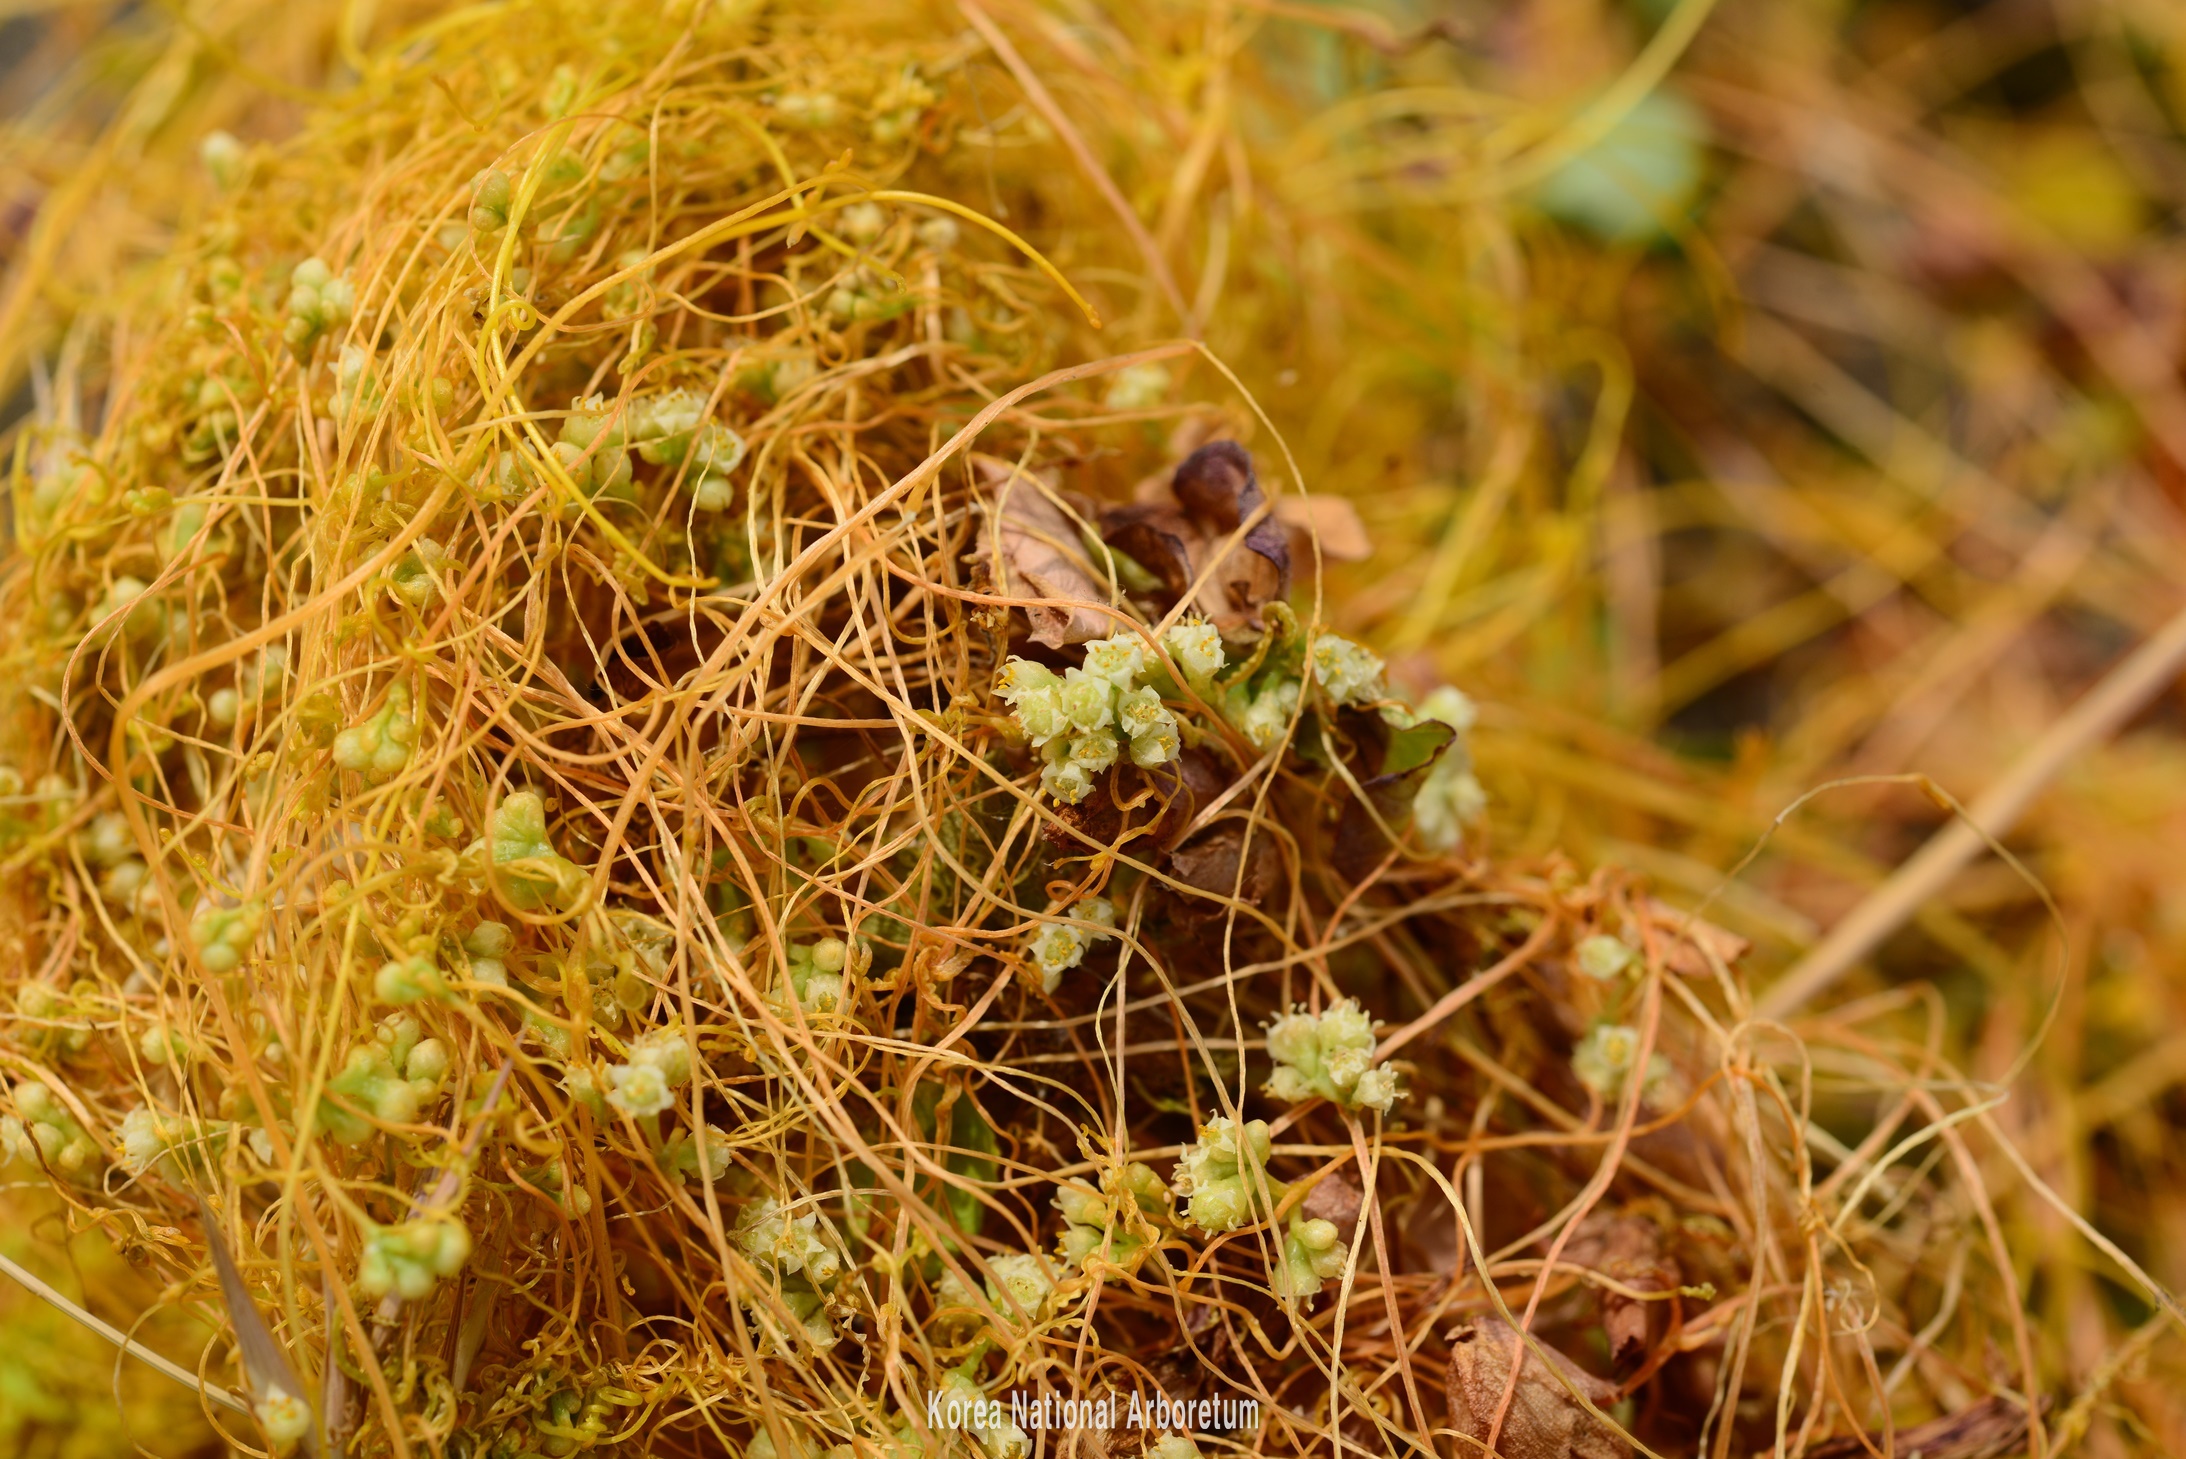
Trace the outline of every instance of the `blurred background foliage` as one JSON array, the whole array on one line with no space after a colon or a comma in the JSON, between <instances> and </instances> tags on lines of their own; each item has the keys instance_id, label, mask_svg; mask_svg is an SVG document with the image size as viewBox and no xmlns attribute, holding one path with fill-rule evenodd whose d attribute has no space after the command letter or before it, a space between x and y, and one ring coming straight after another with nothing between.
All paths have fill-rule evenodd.
<instances>
[{"instance_id":1,"label":"blurred background foliage","mask_svg":"<svg viewBox=\"0 0 2186 1459\"><path fill-rule=\"evenodd\" d=\"M1328 617L1388 652L1400 679L1463 684L1484 706L1477 748L1499 848L1630 867L1756 942L1755 978L1787 964L1944 822L1937 804L1906 785L1845 785L1803 806L1729 887L1722 878L1801 794L1845 778L1922 773L1972 799L2114 662L2186 602L2186 246L2186 8L2166 0L1418 0L1351 5L1265 0L1136 8L1056 0L994 8L1061 108L1091 140L1169 276L1133 294L1086 205L974 196L1106 296L1115 344L1197 328L1234 367L1293 449L1307 488L1351 500L1373 550L1321 579ZM1833 996L1924 979L1942 991L1960 1068L1998 1078L2033 1038L2063 960L2060 1016L1999 1115L2042 1174L2174 1290L2186 1284L2186 1105L2186 913L2174 889L2186 834L2186 742L2175 688L2114 739L2081 753L2009 839L2063 911L2062 949L2028 883L1994 860L1967 871ZM0 0L0 396L20 419L65 350L72 295L123 277L193 215L196 143L213 127L274 140L428 7L301 0L166 0L153 6ZM2081 1444L2097 1455L2186 1451L2186 1363L2145 1306L2001 1165L1990 1176L2059 1391L2088 1395ZM29 1456L220 1452L187 1392L125 1367L115 1416L112 1350L0 1283L0 1447ZM10 1209L5 1249L124 1326L154 1302L119 1256L68 1246L50 1212ZM997 147L1051 138L1008 69L989 55L967 68ZM206 1336L180 1318L157 1341L186 1363ZM1871 1110L1823 1102L1821 1117L1851 1139Z\"/></svg>"}]
</instances>

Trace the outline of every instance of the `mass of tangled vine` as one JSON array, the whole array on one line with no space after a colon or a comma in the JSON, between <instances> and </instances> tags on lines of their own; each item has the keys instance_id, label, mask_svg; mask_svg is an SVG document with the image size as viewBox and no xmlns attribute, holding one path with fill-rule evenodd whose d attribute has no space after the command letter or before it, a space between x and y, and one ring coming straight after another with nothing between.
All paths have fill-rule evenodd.
<instances>
[{"instance_id":1,"label":"mass of tangled vine","mask_svg":"<svg viewBox=\"0 0 2186 1459\"><path fill-rule=\"evenodd\" d=\"M1977 1405L1954 1421L2024 1431L2005 1295L1969 1282L1951 1323L1912 1336L1949 1252L1984 1243L1978 1173L1947 1158L1963 1097L1936 1053L1844 1022L1826 1049L1751 1018L1736 939L1612 872L1488 855L1463 685L1398 686L1380 657L1325 626L1321 563L1338 545L1270 419L1196 340L1103 331L1071 265L1028 244L957 138L1038 121L982 115L961 77L979 31L906 19L847 48L812 14L695 9L656 35L458 10L422 27L378 110L321 117L281 146L205 141L206 208L127 319L72 336L54 416L21 436L1 629L9 669L7 1149L224 1332L195 1367L239 1449L478 1459L609 1453L811 1459L881 1455L1730 1454L1857 1428L1884 1361ZM1867 1148L1832 1148L1804 1114L1818 1064L1902 1089Z\"/></svg>"}]
</instances>

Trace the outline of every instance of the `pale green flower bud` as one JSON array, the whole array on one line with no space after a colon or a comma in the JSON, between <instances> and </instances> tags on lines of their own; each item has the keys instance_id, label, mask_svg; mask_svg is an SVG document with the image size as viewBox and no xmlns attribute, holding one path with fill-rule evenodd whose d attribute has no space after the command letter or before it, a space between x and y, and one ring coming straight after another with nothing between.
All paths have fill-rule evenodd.
<instances>
[{"instance_id":1,"label":"pale green flower bud","mask_svg":"<svg viewBox=\"0 0 2186 1459\"><path fill-rule=\"evenodd\" d=\"M1218 1116L1201 1127L1199 1141L1184 1148L1177 1169L1177 1190L1186 1197L1186 1215L1195 1224L1212 1233L1231 1231L1250 1223L1258 1202L1280 1198L1282 1186L1270 1181L1265 1196L1259 1189L1273 1142L1268 1122L1253 1119L1240 1129L1230 1118Z\"/></svg>"},{"instance_id":2,"label":"pale green flower bud","mask_svg":"<svg viewBox=\"0 0 2186 1459\"><path fill-rule=\"evenodd\" d=\"M201 906L193 916L189 930L191 940L207 970L216 974L232 972L238 967L261 929L265 910L262 903L251 901L234 908Z\"/></svg>"},{"instance_id":3,"label":"pale green flower bud","mask_svg":"<svg viewBox=\"0 0 2186 1459\"><path fill-rule=\"evenodd\" d=\"M534 910L553 899L564 904L583 890L580 869L555 851L547 831L543 800L534 792L524 791L508 795L497 807L491 820L490 853L493 866L510 868L495 875L495 883L518 910Z\"/></svg>"},{"instance_id":4,"label":"pale green flower bud","mask_svg":"<svg viewBox=\"0 0 2186 1459\"><path fill-rule=\"evenodd\" d=\"M253 1408L269 1446L277 1456L294 1450L312 1431L315 1421L311 1408L304 1400L276 1386L271 1388Z\"/></svg>"},{"instance_id":5,"label":"pale green flower bud","mask_svg":"<svg viewBox=\"0 0 2186 1459\"><path fill-rule=\"evenodd\" d=\"M1064 922L1044 921L1036 925L1026 944L1028 961L1040 977L1043 993L1051 995L1058 989L1064 972L1079 965L1092 941L1105 939L1109 934ZM1115 908L1106 897L1082 899L1070 908L1068 915L1083 922L1092 922L1103 928L1114 928Z\"/></svg>"},{"instance_id":6,"label":"pale green flower bud","mask_svg":"<svg viewBox=\"0 0 2186 1459\"><path fill-rule=\"evenodd\" d=\"M384 705L374 717L335 736L332 758L339 768L361 774L369 783L381 784L397 775L408 763L417 742L417 727L410 713L409 688L399 681L390 686Z\"/></svg>"},{"instance_id":7,"label":"pale green flower bud","mask_svg":"<svg viewBox=\"0 0 2186 1459\"><path fill-rule=\"evenodd\" d=\"M384 963L375 976L374 990L377 1001L397 1006L405 1006L427 1000L447 1000L450 995L443 972L431 959L423 956L412 956Z\"/></svg>"},{"instance_id":8,"label":"pale green flower bud","mask_svg":"<svg viewBox=\"0 0 2186 1459\"><path fill-rule=\"evenodd\" d=\"M885 230L887 223L887 213L880 205L870 202L860 202L847 207L840 213L843 232L851 241L863 245L869 245L878 239Z\"/></svg>"},{"instance_id":9,"label":"pale green flower bud","mask_svg":"<svg viewBox=\"0 0 2186 1459\"><path fill-rule=\"evenodd\" d=\"M704 1145L705 1173L713 1180L719 1180L728 1170L731 1159L731 1148L726 1134L715 1126L707 1125L698 1139L687 1132L679 1132L663 1143L657 1158L663 1172L678 1183L700 1178L700 1142Z\"/></svg>"},{"instance_id":10,"label":"pale green flower bud","mask_svg":"<svg viewBox=\"0 0 2186 1459\"><path fill-rule=\"evenodd\" d=\"M693 504L696 510L708 513L718 513L726 510L734 503L734 484L725 476L708 472L698 477L692 491Z\"/></svg>"},{"instance_id":11,"label":"pale green flower bud","mask_svg":"<svg viewBox=\"0 0 2186 1459\"><path fill-rule=\"evenodd\" d=\"M120 1125L121 1163L131 1174L140 1175L151 1169L167 1152L173 1142L173 1136L181 1132L147 1108L138 1108L127 1112Z\"/></svg>"},{"instance_id":12,"label":"pale green flower bud","mask_svg":"<svg viewBox=\"0 0 2186 1459\"><path fill-rule=\"evenodd\" d=\"M473 200L468 219L473 229L481 234L491 234L506 227L514 196L511 181L506 173L497 169L479 173L473 182Z\"/></svg>"},{"instance_id":13,"label":"pale green flower bud","mask_svg":"<svg viewBox=\"0 0 2186 1459\"><path fill-rule=\"evenodd\" d=\"M232 191L246 179L249 169L248 151L237 138L224 130L215 130L204 137L199 146L199 157L216 186L223 191Z\"/></svg>"},{"instance_id":14,"label":"pale green flower bud","mask_svg":"<svg viewBox=\"0 0 2186 1459\"><path fill-rule=\"evenodd\" d=\"M457 1275L471 1252L471 1236L461 1223L449 1218L430 1218L373 1228L366 1235L358 1279L361 1290L374 1297L394 1292L406 1300L419 1300L430 1294L436 1280Z\"/></svg>"},{"instance_id":15,"label":"pale green flower bud","mask_svg":"<svg viewBox=\"0 0 2186 1459\"><path fill-rule=\"evenodd\" d=\"M1242 706L1242 713L1233 714L1233 719L1239 729L1256 748L1267 749L1279 742L1295 714L1300 700L1300 685L1291 679L1271 682ZM1233 695L1233 704L1242 695Z\"/></svg>"},{"instance_id":16,"label":"pale green flower bud","mask_svg":"<svg viewBox=\"0 0 2186 1459\"><path fill-rule=\"evenodd\" d=\"M1107 409L1119 412L1136 412L1148 410L1160 405L1167 395L1171 381L1170 371L1157 361L1131 365L1115 373L1103 397L1103 403Z\"/></svg>"},{"instance_id":17,"label":"pale green flower bud","mask_svg":"<svg viewBox=\"0 0 2186 1459\"><path fill-rule=\"evenodd\" d=\"M1318 1294L1326 1281L1340 1276L1349 1253L1334 1223L1324 1219L1304 1220L1295 1212L1291 1217L1281 1253L1271 1274L1271 1288L1277 1296L1298 1301Z\"/></svg>"},{"instance_id":18,"label":"pale green flower bud","mask_svg":"<svg viewBox=\"0 0 2186 1459\"><path fill-rule=\"evenodd\" d=\"M300 262L292 272L284 339L298 356L303 356L322 335L350 323L355 308L355 290L348 278L334 275L325 262L315 257Z\"/></svg>"},{"instance_id":19,"label":"pale green flower bud","mask_svg":"<svg viewBox=\"0 0 2186 1459\"><path fill-rule=\"evenodd\" d=\"M98 816L82 836L83 849L88 859L101 866L110 867L118 865L136 854L136 843L125 816L119 812L106 812Z\"/></svg>"}]
</instances>

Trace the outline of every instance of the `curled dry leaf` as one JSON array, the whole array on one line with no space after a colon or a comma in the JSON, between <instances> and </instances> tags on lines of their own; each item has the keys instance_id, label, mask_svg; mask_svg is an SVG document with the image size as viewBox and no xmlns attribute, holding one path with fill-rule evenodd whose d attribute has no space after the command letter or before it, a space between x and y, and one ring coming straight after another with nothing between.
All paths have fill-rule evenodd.
<instances>
[{"instance_id":1,"label":"curled dry leaf","mask_svg":"<svg viewBox=\"0 0 2186 1459\"><path fill-rule=\"evenodd\" d=\"M1109 596L1087 569L1078 525L1050 497L1051 486L993 457L978 456L973 460L993 516L982 535L981 559L999 596L1017 599L1030 624L1032 641L1053 648L1086 642L1109 633L1111 620L1102 610Z\"/></svg>"},{"instance_id":2,"label":"curled dry leaf","mask_svg":"<svg viewBox=\"0 0 2186 1459\"><path fill-rule=\"evenodd\" d=\"M1174 879L1216 900L1188 897L1184 906L1191 915L1210 916L1218 914L1233 895L1249 905L1259 905L1274 889L1280 873L1279 856L1270 833L1263 829L1248 836L1245 822L1229 819L1195 836L1170 854L1168 867Z\"/></svg>"},{"instance_id":3,"label":"curled dry leaf","mask_svg":"<svg viewBox=\"0 0 2186 1459\"><path fill-rule=\"evenodd\" d=\"M1525 1346L1515 1329L1493 1314L1477 1319L1454 1335L1446 1389L1453 1427L1462 1438L1455 1450L1460 1459L1483 1455L1515 1361L1520 1363L1518 1381L1495 1444L1501 1459L1634 1459L1631 1446L1571 1395L1574 1388L1599 1409L1617 1398L1615 1386L1586 1372L1554 1349L1541 1348L1568 1386Z\"/></svg>"},{"instance_id":4,"label":"curled dry leaf","mask_svg":"<svg viewBox=\"0 0 2186 1459\"><path fill-rule=\"evenodd\" d=\"M1681 1281L1676 1261L1664 1252L1660 1227L1643 1216L1597 1214L1582 1224L1566 1247L1563 1260L1592 1269L1624 1286L1647 1293L1674 1289ZM1600 1293L1600 1312L1613 1357L1621 1361L1631 1352L1649 1347L1652 1333L1660 1333L1658 1317L1668 1314L1669 1303L1643 1301L1604 1288Z\"/></svg>"},{"instance_id":5,"label":"curled dry leaf","mask_svg":"<svg viewBox=\"0 0 2186 1459\"><path fill-rule=\"evenodd\" d=\"M1282 497L1275 502L1273 515L1290 533L1292 558L1310 561L1314 542L1318 542L1320 555L1329 561L1362 562L1373 555L1373 543L1353 503L1348 498L1310 494Z\"/></svg>"},{"instance_id":6,"label":"curled dry leaf","mask_svg":"<svg viewBox=\"0 0 2186 1459\"><path fill-rule=\"evenodd\" d=\"M1962 1411L1895 1432L1895 1453L1925 1459L2003 1459L2022 1452L2028 1436L2028 1413L2023 1406L2005 1397L1993 1396ZM1851 1459L1881 1447L1879 1436L1866 1443L1853 1435L1822 1441L1807 1451L1809 1459Z\"/></svg>"},{"instance_id":7,"label":"curled dry leaf","mask_svg":"<svg viewBox=\"0 0 2186 1459\"><path fill-rule=\"evenodd\" d=\"M1274 518L1258 483L1249 453L1234 440L1217 440L1197 449L1179 465L1170 482L1167 497L1109 509L1102 514L1103 539L1152 574L1172 599L1183 598L1206 573L1192 604L1221 629L1235 629L1256 622L1262 605L1284 598L1290 589L1291 553L1287 533ZM1229 537L1247 522L1253 523L1234 549L1224 552Z\"/></svg>"}]
</instances>

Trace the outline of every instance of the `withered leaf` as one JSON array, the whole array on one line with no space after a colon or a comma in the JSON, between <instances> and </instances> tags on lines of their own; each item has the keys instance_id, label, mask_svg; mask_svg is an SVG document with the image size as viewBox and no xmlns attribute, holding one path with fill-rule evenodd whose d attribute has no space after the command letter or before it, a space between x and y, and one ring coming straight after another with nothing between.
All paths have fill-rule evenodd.
<instances>
[{"instance_id":1,"label":"withered leaf","mask_svg":"<svg viewBox=\"0 0 2186 1459\"><path fill-rule=\"evenodd\" d=\"M1501 1459L1633 1459L1633 1450L1616 1432L1594 1417L1524 1344L1518 1333L1498 1316L1481 1316L1454 1336L1446 1387L1453 1429L1474 1442L1455 1448L1460 1457L1481 1455L1515 1363L1518 1367L1518 1382L1495 1445ZM1599 1409L1616 1400L1616 1387L1591 1375L1551 1348L1541 1349L1569 1383Z\"/></svg>"},{"instance_id":2,"label":"withered leaf","mask_svg":"<svg viewBox=\"0 0 2186 1459\"><path fill-rule=\"evenodd\" d=\"M1681 1283L1676 1261L1664 1252L1659 1227L1643 1216L1617 1216L1603 1213L1588 1217L1565 1248L1563 1260L1593 1269L1631 1289L1652 1292L1672 1289ZM1667 1302L1645 1302L1605 1289L1600 1292L1600 1312L1613 1357L1621 1361L1631 1351L1647 1347L1670 1309Z\"/></svg>"},{"instance_id":3,"label":"withered leaf","mask_svg":"<svg viewBox=\"0 0 2186 1459\"><path fill-rule=\"evenodd\" d=\"M1176 880L1214 899L1185 898L1186 907L1193 915L1218 916L1232 895L1251 905L1258 905L1273 891L1281 868L1271 834L1262 829L1248 838L1246 824L1231 819L1200 833L1169 854L1169 870Z\"/></svg>"},{"instance_id":4,"label":"withered leaf","mask_svg":"<svg viewBox=\"0 0 2186 1459\"><path fill-rule=\"evenodd\" d=\"M1173 761L1146 773L1161 806L1149 829L1152 836L1164 850L1172 850L1184 837L1202 808L1213 804L1232 782L1232 776L1210 753L1198 747L1184 747Z\"/></svg>"},{"instance_id":5,"label":"withered leaf","mask_svg":"<svg viewBox=\"0 0 2186 1459\"><path fill-rule=\"evenodd\" d=\"M1078 528L1037 483L1008 463L981 456L973 460L995 516L982 535L981 556L998 595L1016 599L1029 621L1032 641L1055 649L1101 637L1109 632L1111 619L1098 609L1108 601L1104 587L1086 570Z\"/></svg>"},{"instance_id":6,"label":"withered leaf","mask_svg":"<svg viewBox=\"0 0 2186 1459\"><path fill-rule=\"evenodd\" d=\"M277 1395L301 1400L305 1389L292 1370L284 1352L265 1321L240 1274L221 1227L202 1197L197 1202L200 1219L236 1338L237 1349L255 1404L263 1405ZM315 1455L318 1451L317 1432L306 1432L305 1449Z\"/></svg>"},{"instance_id":7,"label":"withered leaf","mask_svg":"<svg viewBox=\"0 0 2186 1459\"><path fill-rule=\"evenodd\" d=\"M1456 740L1455 730L1443 723L1428 719L1408 730L1392 733L1375 717L1359 715L1348 720L1382 741L1380 753L1381 772L1359 782L1365 798L1353 797L1346 802L1339 819L1332 856L1335 869L1354 882L1364 880L1390 851L1389 831L1403 835L1411 822L1413 802L1429 769Z\"/></svg>"},{"instance_id":8,"label":"withered leaf","mask_svg":"<svg viewBox=\"0 0 2186 1459\"><path fill-rule=\"evenodd\" d=\"M2028 1436L2028 1414L2022 1406L2004 1397L1993 1396L1962 1411L1895 1432L1895 1452L1924 1459L2002 1459L2022 1452ZM1849 1436L1824 1440L1806 1451L1810 1459L1853 1459L1870 1451L1859 1438ZM1880 1448L1879 1435L1871 1441Z\"/></svg>"},{"instance_id":9,"label":"withered leaf","mask_svg":"<svg viewBox=\"0 0 2186 1459\"><path fill-rule=\"evenodd\" d=\"M1354 562L1367 560L1374 553L1371 540L1354 504L1346 498L1322 494L1285 496L1276 500L1272 514L1292 535L1292 558L1310 557L1313 542L1317 540L1321 557L1331 561Z\"/></svg>"},{"instance_id":10,"label":"withered leaf","mask_svg":"<svg viewBox=\"0 0 2186 1459\"><path fill-rule=\"evenodd\" d=\"M1193 605L1221 628L1236 628L1256 620L1262 605L1288 595L1292 558L1287 533L1270 512L1247 451L1234 440L1218 440L1200 447L1180 464L1169 482L1168 497L1110 509L1101 516L1103 540L1147 569L1173 598L1183 596L1204 571L1206 578ZM1249 520L1253 522L1237 549L1216 560L1228 537Z\"/></svg>"}]
</instances>

